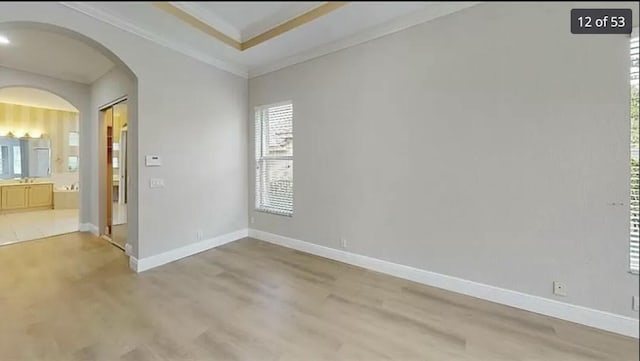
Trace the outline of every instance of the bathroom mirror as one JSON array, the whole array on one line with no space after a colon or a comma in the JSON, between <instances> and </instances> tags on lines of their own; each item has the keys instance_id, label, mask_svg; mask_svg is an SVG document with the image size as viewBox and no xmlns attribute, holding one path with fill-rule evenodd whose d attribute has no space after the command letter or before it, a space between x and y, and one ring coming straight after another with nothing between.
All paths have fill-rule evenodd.
<instances>
[{"instance_id":1,"label":"bathroom mirror","mask_svg":"<svg viewBox=\"0 0 640 361\"><path fill-rule=\"evenodd\" d=\"M0 138L0 179L29 178L34 178L49 177L51 174L51 151L50 140L47 138L17 138L4 136Z\"/></svg>"}]
</instances>

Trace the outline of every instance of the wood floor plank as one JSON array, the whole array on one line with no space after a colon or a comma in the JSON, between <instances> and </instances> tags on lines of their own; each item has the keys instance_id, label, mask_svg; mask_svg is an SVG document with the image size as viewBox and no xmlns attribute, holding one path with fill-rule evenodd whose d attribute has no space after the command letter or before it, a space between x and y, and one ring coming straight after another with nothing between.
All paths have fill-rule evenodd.
<instances>
[{"instance_id":1,"label":"wood floor plank","mask_svg":"<svg viewBox=\"0 0 640 361\"><path fill-rule=\"evenodd\" d=\"M299 360L391 360L584 361L629 361L639 359L638 340L606 332L430 287L248 238L139 274L133 273L123 252L105 241L87 234L75 233L0 248L0 360L44 360L67 361L121 360L150 361L259 360L276 361Z\"/></svg>"}]
</instances>

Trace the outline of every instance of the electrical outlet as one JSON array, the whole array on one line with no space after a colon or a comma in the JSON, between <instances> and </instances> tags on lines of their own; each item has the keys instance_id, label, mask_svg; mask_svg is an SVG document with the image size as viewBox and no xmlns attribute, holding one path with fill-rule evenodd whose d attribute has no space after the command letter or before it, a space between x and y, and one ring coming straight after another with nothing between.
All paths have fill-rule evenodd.
<instances>
[{"instance_id":1,"label":"electrical outlet","mask_svg":"<svg viewBox=\"0 0 640 361\"><path fill-rule=\"evenodd\" d=\"M633 311L634 311L638 312L640 308L640 300L639 296L633 296L632 299L632 307Z\"/></svg>"},{"instance_id":2,"label":"electrical outlet","mask_svg":"<svg viewBox=\"0 0 640 361\"><path fill-rule=\"evenodd\" d=\"M562 296L567 296L566 288L564 284L565 283L557 282L559 281L554 281L553 284L553 292L555 295Z\"/></svg>"},{"instance_id":3,"label":"electrical outlet","mask_svg":"<svg viewBox=\"0 0 640 361\"><path fill-rule=\"evenodd\" d=\"M341 238L340 240L340 244L342 248L346 249L348 247L347 240L345 238Z\"/></svg>"},{"instance_id":4,"label":"electrical outlet","mask_svg":"<svg viewBox=\"0 0 640 361\"><path fill-rule=\"evenodd\" d=\"M201 230L197 230L196 233L196 239L198 240L202 240L203 238L203 231Z\"/></svg>"}]
</instances>

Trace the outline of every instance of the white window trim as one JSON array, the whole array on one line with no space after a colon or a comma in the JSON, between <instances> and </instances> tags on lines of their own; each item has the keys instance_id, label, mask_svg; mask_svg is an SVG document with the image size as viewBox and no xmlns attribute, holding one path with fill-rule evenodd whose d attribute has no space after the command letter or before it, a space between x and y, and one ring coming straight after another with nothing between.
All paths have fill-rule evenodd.
<instances>
[{"instance_id":1,"label":"white window trim","mask_svg":"<svg viewBox=\"0 0 640 361\"><path fill-rule=\"evenodd\" d=\"M260 151L261 155L259 158L255 156L257 152L257 146L259 142L262 147L262 139L258 139L254 128L254 169L256 173L254 178L254 182L258 176L257 172L260 172L260 163L269 160L291 160L293 164L294 156L266 156L262 155L262 148ZM291 212L282 212L271 208L258 205L258 195L256 192L254 195L254 211L280 216L293 217L293 205ZM279 102L254 107L254 127L257 127L257 120L255 114L270 108L293 104L292 100L287 100ZM257 184L254 184L254 192L256 188ZM263 125L260 125L262 130ZM292 194L292 201L293 199L293 192Z\"/></svg>"},{"instance_id":2,"label":"white window trim","mask_svg":"<svg viewBox=\"0 0 640 361\"><path fill-rule=\"evenodd\" d=\"M632 243L631 238L629 238L628 248L628 267L629 273L633 274L634 275L638 275L640 274L640 270L632 267L631 246ZM639 33L639 27L636 27L632 29L632 33L630 35L630 40L635 37L638 37ZM631 198L631 194L632 190L630 186L629 191L629 195ZM629 209L629 212L631 212L631 209ZM631 231L631 228L629 228L629 231ZM631 237L631 234L628 236ZM631 226L631 224L628 225Z\"/></svg>"}]
</instances>

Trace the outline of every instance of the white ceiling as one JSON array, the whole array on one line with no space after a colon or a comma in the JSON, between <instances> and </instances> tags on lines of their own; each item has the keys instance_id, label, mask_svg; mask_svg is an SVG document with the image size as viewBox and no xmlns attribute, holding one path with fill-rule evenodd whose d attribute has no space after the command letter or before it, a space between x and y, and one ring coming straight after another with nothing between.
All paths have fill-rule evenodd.
<instances>
[{"instance_id":1,"label":"white ceiling","mask_svg":"<svg viewBox=\"0 0 640 361\"><path fill-rule=\"evenodd\" d=\"M63 2L62 4L90 16L236 74L247 77L256 76L398 31L429 20L452 13L476 4L476 2L351 2L312 21L244 51L238 50L199 30L148 2ZM172 4L237 41L244 41L325 3L323 2L173 2Z\"/></svg>"},{"instance_id":2,"label":"white ceiling","mask_svg":"<svg viewBox=\"0 0 640 361\"><path fill-rule=\"evenodd\" d=\"M9 45L0 45L0 65L7 67L62 79L83 83L91 83L108 71L114 64L96 50L75 39L66 36L44 31L31 29L4 29L1 34L11 40Z\"/></svg>"},{"instance_id":3,"label":"white ceiling","mask_svg":"<svg viewBox=\"0 0 640 361\"><path fill-rule=\"evenodd\" d=\"M245 41L297 16L302 14L325 3L326 2L193 2L190 9L193 9L193 14L197 15L201 14L205 16L211 14L233 27L240 36L239 41ZM210 23L217 28L217 25L214 20Z\"/></svg>"},{"instance_id":4,"label":"white ceiling","mask_svg":"<svg viewBox=\"0 0 640 361\"><path fill-rule=\"evenodd\" d=\"M0 89L0 102L28 106L43 108L76 112L78 111L73 105L64 99L52 93L38 89L25 87L9 87Z\"/></svg>"}]
</instances>

